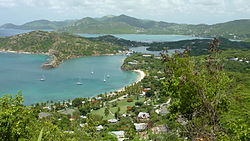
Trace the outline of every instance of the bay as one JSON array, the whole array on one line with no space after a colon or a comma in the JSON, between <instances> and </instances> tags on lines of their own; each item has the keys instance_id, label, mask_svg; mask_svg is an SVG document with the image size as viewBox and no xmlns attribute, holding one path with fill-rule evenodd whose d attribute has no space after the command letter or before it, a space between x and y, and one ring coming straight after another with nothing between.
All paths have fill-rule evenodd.
<instances>
[{"instance_id":1,"label":"bay","mask_svg":"<svg viewBox=\"0 0 250 141\"><path fill-rule=\"evenodd\" d=\"M115 36L115 37L124 39L133 41L146 42L169 42L185 40L200 39L206 39L202 37L198 37L186 35L158 35L142 34L110 34L111 35ZM97 37L101 36L108 35L108 34L79 34L80 36L85 37Z\"/></svg>"},{"instance_id":2,"label":"bay","mask_svg":"<svg viewBox=\"0 0 250 141\"><path fill-rule=\"evenodd\" d=\"M66 61L57 68L48 70L41 69L41 64L45 62L49 56L41 55L14 54L10 53L0 53L0 96L3 96L5 94L17 94L18 91L22 91L25 100L24 101L26 105L28 105L39 102L45 102L49 100L55 101L72 99L78 97L88 97L95 96L99 94L107 92L114 91L132 83L136 81L138 75L134 72L122 71L120 68L126 56L105 56L85 57ZM40 81L43 74L46 79L45 81ZM84 85L75 85L79 81ZM107 78L107 75L110 75L110 78ZM93 70L94 74L90 74ZM106 82L102 81L106 78Z\"/></svg>"}]
</instances>

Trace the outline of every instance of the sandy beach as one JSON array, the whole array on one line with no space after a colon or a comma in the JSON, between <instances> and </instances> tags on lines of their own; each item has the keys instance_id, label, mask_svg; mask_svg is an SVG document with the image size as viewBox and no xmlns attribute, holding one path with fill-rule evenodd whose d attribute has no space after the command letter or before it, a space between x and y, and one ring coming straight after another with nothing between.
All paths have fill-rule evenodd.
<instances>
[{"instance_id":1,"label":"sandy beach","mask_svg":"<svg viewBox=\"0 0 250 141\"><path fill-rule=\"evenodd\" d=\"M127 87L140 82L146 75L146 73L144 71L140 70L132 70L135 72L139 74L137 78L136 82L133 83L122 88L115 91L114 93L114 91L107 94L107 96L112 96L117 94L115 92L120 92L125 91L125 87Z\"/></svg>"}]
</instances>

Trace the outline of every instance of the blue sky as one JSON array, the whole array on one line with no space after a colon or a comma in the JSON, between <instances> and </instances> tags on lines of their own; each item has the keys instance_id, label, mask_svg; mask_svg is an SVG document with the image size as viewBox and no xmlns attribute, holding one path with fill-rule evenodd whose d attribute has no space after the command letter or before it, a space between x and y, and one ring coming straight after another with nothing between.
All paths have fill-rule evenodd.
<instances>
[{"instance_id":1,"label":"blue sky","mask_svg":"<svg viewBox=\"0 0 250 141\"><path fill-rule=\"evenodd\" d=\"M22 24L34 20L42 19L55 20L78 19L89 16L90 17L101 17L107 15L117 15L124 14L135 17L145 19L150 19L160 21L172 22L181 23L190 23L194 24L205 23L210 24L234 20L239 19L250 19L250 0L0 0L0 25L7 23Z\"/></svg>"}]
</instances>

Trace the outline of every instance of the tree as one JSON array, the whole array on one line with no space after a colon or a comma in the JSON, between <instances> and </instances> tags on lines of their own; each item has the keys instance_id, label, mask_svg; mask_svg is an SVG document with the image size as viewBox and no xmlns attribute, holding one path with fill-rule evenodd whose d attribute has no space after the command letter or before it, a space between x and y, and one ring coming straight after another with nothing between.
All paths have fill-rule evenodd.
<instances>
[{"instance_id":1,"label":"tree","mask_svg":"<svg viewBox=\"0 0 250 141\"><path fill-rule=\"evenodd\" d=\"M75 107L80 107L78 106L82 105L82 101L85 99L81 98L75 98L72 102L72 106Z\"/></svg>"},{"instance_id":2,"label":"tree","mask_svg":"<svg viewBox=\"0 0 250 141\"><path fill-rule=\"evenodd\" d=\"M31 124L32 120L34 120L34 117L32 117L31 111L25 108L26 107L22 105L23 99L24 98L20 95L17 95L17 96L13 98L10 96L5 96L1 98L0 99L0 140L7 140L5 141L14 140L18 140L21 138L28 138L29 134L32 129L27 125Z\"/></svg>"},{"instance_id":3,"label":"tree","mask_svg":"<svg viewBox=\"0 0 250 141\"><path fill-rule=\"evenodd\" d=\"M109 115L109 109L110 108L106 107L104 113L106 117Z\"/></svg>"},{"instance_id":4,"label":"tree","mask_svg":"<svg viewBox=\"0 0 250 141\"><path fill-rule=\"evenodd\" d=\"M179 53L172 56L169 56L165 54L162 54L163 60L165 67L165 72L166 78L164 82L163 82L165 94L171 97L170 111L173 118L177 118L181 116L185 118L189 121L182 132L191 139L200 138L206 138L213 141L216 137L216 133L220 131L221 128L219 122L219 114L227 110L227 96L229 92L230 83L230 79L223 70L222 60L219 55L220 52L217 47L219 45L219 41L216 39L210 43L208 51L209 50L210 54L205 59L199 58L199 60L193 58L188 55L189 51L188 49L183 53Z\"/></svg>"}]
</instances>

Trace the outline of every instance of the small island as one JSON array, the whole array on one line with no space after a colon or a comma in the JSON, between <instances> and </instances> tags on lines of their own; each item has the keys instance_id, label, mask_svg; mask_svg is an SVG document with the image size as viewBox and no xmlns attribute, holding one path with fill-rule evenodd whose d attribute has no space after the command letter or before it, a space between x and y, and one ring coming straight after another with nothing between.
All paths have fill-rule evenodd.
<instances>
[{"instance_id":1,"label":"small island","mask_svg":"<svg viewBox=\"0 0 250 141\"><path fill-rule=\"evenodd\" d=\"M128 50L120 45L110 42L104 41L90 40L90 39L66 33L49 32L43 31L34 31L32 32L26 33L8 37L0 38L0 51L3 52L24 53L33 54L45 54L51 56L50 60L42 65L43 68L46 69L54 68L61 64L64 60L81 57L86 56L111 55L119 54L123 51Z\"/></svg>"}]
</instances>

